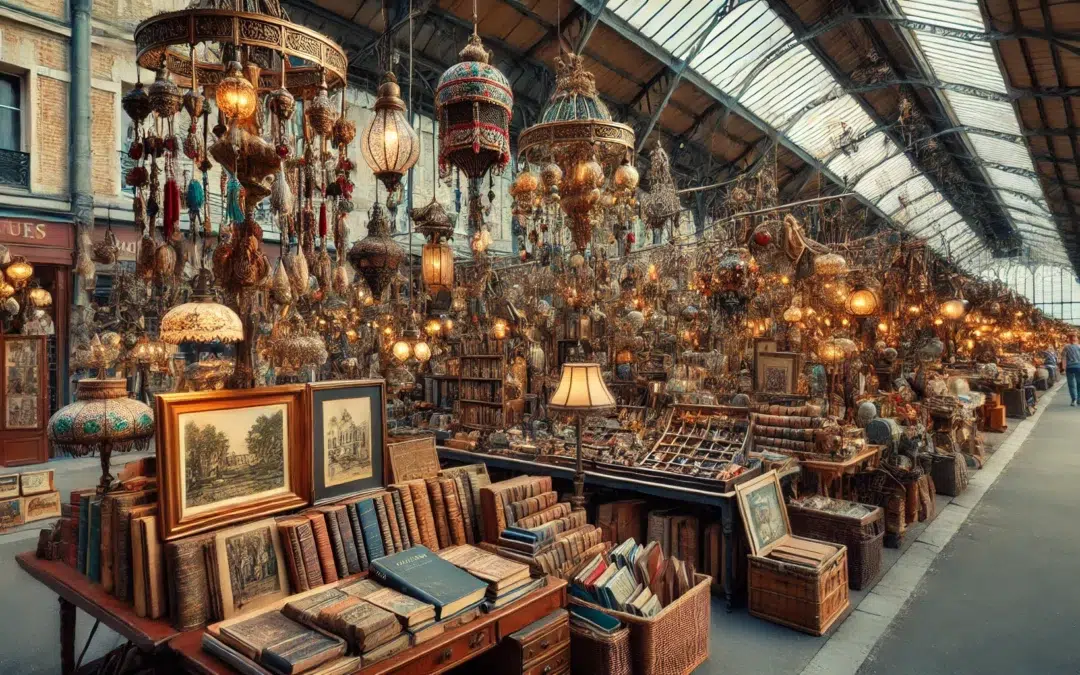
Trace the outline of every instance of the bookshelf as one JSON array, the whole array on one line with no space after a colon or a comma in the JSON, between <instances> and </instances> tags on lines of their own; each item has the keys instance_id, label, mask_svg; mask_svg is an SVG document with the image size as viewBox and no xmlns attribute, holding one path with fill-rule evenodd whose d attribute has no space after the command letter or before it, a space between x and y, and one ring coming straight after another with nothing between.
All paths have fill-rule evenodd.
<instances>
[{"instance_id":1,"label":"bookshelf","mask_svg":"<svg viewBox=\"0 0 1080 675\"><path fill-rule=\"evenodd\" d=\"M491 430L504 429L521 422L524 408L524 399L511 399L505 383L508 359L504 342L486 337L463 340L461 344L460 369L458 380L458 394L459 420L465 429Z\"/></svg>"}]
</instances>

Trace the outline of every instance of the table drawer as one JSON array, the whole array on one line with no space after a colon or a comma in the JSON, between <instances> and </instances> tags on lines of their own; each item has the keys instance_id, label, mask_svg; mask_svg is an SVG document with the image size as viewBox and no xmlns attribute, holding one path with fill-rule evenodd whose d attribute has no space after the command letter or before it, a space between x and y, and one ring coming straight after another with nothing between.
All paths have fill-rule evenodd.
<instances>
[{"instance_id":1,"label":"table drawer","mask_svg":"<svg viewBox=\"0 0 1080 675\"><path fill-rule=\"evenodd\" d=\"M568 640L546 657L535 664L523 670L523 675L558 675L569 672L570 666L570 644Z\"/></svg>"},{"instance_id":2,"label":"table drawer","mask_svg":"<svg viewBox=\"0 0 1080 675\"><path fill-rule=\"evenodd\" d=\"M492 647L496 643L495 632L495 625L492 623L467 632L451 641L441 645L419 658L411 661L392 672L400 675L411 674L428 674L444 671Z\"/></svg>"},{"instance_id":3,"label":"table drawer","mask_svg":"<svg viewBox=\"0 0 1080 675\"><path fill-rule=\"evenodd\" d=\"M564 643L569 641L569 623L566 619L554 625L550 630L531 638L528 642L522 644L522 661L527 669L536 660L545 658Z\"/></svg>"}]
</instances>

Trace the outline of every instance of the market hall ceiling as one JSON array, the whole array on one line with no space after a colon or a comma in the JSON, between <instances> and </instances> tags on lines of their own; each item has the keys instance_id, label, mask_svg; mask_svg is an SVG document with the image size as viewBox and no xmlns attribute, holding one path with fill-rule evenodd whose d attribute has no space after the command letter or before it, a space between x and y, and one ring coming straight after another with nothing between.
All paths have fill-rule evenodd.
<instances>
[{"instance_id":1,"label":"market hall ceiling","mask_svg":"<svg viewBox=\"0 0 1080 675\"><path fill-rule=\"evenodd\" d=\"M849 190L879 218L929 241L935 249L973 270L1002 255L1080 268L1080 186L1077 120L1080 116L1080 14L1068 0L582 0L477 0L479 31L515 90L513 136L535 122L554 85L553 59L563 50L584 48L585 62L615 117L634 126L642 149L661 141L672 155L677 181L684 187L719 182L766 161L773 162L782 199ZM284 0L291 18L335 37L350 55L350 75L372 90L380 75L379 36L385 31L381 0ZM416 76L424 83L413 94L419 108L429 110L438 76L453 63L472 28L472 0L412 0ZM389 1L388 22L401 56L408 47L409 2Z\"/></svg>"}]
</instances>

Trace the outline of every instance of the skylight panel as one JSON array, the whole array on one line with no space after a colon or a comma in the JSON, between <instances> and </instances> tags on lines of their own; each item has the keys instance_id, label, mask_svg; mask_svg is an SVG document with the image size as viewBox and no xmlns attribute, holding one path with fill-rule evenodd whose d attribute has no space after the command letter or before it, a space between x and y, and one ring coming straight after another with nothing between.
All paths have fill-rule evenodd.
<instances>
[{"instance_id":1,"label":"skylight panel","mask_svg":"<svg viewBox=\"0 0 1080 675\"><path fill-rule=\"evenodd\" d=\"M836 81L825 69L818 59L805 47L799 46L790 50L768 65L750 84L740 100L746 107L773 126L778 126L795 112L806 105L823 97L836 85Z\"/></svg>"},{"instance_id":2,"label":"skylight panel","mask_svg":"<svg viewBox=\"0 0 1080 675\"><path fill-rule=\"evenodd\" d=\"M850 144L851 139L857 138L873 127L875 123L851 95L846 95L812 108L797 119L786 120L783 126L787 127L786 136L819 159L823 159L844 144L849 153L857 150L858 144Z\"/></svg>"},{"instance_id":3,"label":"skylight panel","mask_svg":"<svg viewBox=\"0 0 1080 675\"><path fill-rule=\"evenodd\" d=\"M953 109L960 124L1004 133L1017 135L1021 134L1013 109L1008 103L988 100L982 98L953 91L945 91L944 95Z\"/></svg>"},{"instance_id":4,"label":"skylight panel","mask_svg":"<svg viewBox=\"0 0 1080 675\"><path fill-rule=\"evenodd\" d=\"M921 203L926 206L910 205L913 200L934 188L928 179L920 173L915 172L912 178L903 183L898 185L881 197L876 204L883 213L891 213L899 209L901 214L905 214L910 218L917 214L921 211L931 207L934 203L927 201ZM904 204L910 204L909 208L902 208Z\"/></svg>"},{"instance_id":5,"label":"skylight panel","mask_svg":"<svg viewBox=\"0 0 1080 675\"><path fill-rule=\"evenodd\" d=\"M1034 179L998 169L994 168L986 168L986 172L990 180L994 185L1012 190L1042 200L1042 191L1039 185Z\"/></svg>"},{"instance_id":6,"label":"skylight panel","mask_svg":"<svg viewBox=\"0 0 1080 675\"><path fill-rule=\"evenodd\" d=\"M783 21L764 2L752 2L740 6L722 19L718 25L719 31L709 40L691 66L704 77L733 97L738 94L744 82L755 70L755 66L774 49L779 47L792 38L792 33Z\"/></svg>"},{"instance_id":7,"label":"skylight panel","mask_svg":"<svg viewBox=\"0 0 1080 675\"><path fill-rule=\"evenodd\" d=\"M692 0L685 4L669 23L660 32L657 37L657 42L663 45L674 55L681 59L696 45L701 38L701 34L712 22L716 14L724 5L723 0Z\"/></svg>"},{"instance_id":8,"label":"skylight panel","mask_svg":"<svg viewBox=\"0 0 1080 675\"><path fill-rule=\"evenodd\" d=\"M872 135L858 145L858 149L850 154L840 154L833 158L827 165L830 170L850 185L859 178L868 169L880 163L888 157L899 153L899 147L885 134L881 132Z\"/></svg>"},{"instance_id":9,"label":"skylight panel","mask_svg":"<svg viewBox=\"0 0 1080 675\"><path fill-rule=\"evenodd\" d=\"M1021 144L994 137L971 132L968 136L976 154L983 160L1014 167L1033 171L1034 169L1026 146Z\"/></svg>"},{"instance_id":10,"label":"skylight panel","mask_svg":"<svg viewBox=\"0 0 1080 675\"><path fill-rule=\"evenodd\" d=\"M1002 93L1007 90L989 42L975 42L920 32L917 37L919 43L939 81L968 85Z\"/></svg>"},{"instance_id":11,"label":"skylight panel","mask_svg":"<svg viewBox=\"0 0 1080 675\"><path fill-rule=\"evenodd\" d=\"M985 30L984 25L978 5L968 0L899 0L898 4L906 15L913 19L941 26L971 30L981 31Z\"/></svg>"},{"instance_id":12,"label":"skylight panel","mask_svg":"<svg viewBox=\"0 0 1080 675\"><path fill-rule=\"evenodd\" d=\"M880 165L871 169L867 174L859 179L854 189L871 201L875 202L895 186L909 179L918 172L907 155L897 149L897 153Z\"/></svg>"}]
</instances>

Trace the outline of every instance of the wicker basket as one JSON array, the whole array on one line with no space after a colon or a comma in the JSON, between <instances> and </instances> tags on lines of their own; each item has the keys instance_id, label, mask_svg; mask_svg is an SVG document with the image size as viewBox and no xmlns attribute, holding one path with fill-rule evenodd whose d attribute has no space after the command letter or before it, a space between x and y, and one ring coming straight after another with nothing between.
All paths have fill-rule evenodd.
<instances>
[{"instance_id":1,"label":"wicker basket","mask_svg":"<svg viewBox=\"0 0 1080 675\"><path fill-rule=\"evenodd\" d=\"M958 453L945 454L933 455L933 463L931 469L931 475L937 493L953 497L959 496L967 486L967 478L966 463Z\"/></svg>"},{"instance_id":2,"label":"wicker basket","mask_svg":"<svg viewBox=\"0 0 1080 675\"><path fill-rule=\"evenodd\" d=\"M884 509L877 507L862 519L805 508L788 504L788 513L793 535L846 546L849 583L851 589L860 590L870 584L880 575L885 528Z\"/></svg>"},{"instance_id":3,"label":"wicker basket","mask_svg":"<svg viewBox=\"0 0 1080 675\"><path fill-rule=\"evenodd\" d=\"M807 633L820 636L830 628L849 606L848 574L845 547L840 546L838 552L818 569L795 565L753 555L749 555L749 610L752 615Z\"/></svg>"},{"instance_id":4,"label":"wicker basket","mask_svg":"<svg viewBox=\"0 0 1080 675\"><path fill-rule=\"evenodd\" d=\"M632 675L630 639L630 630L625 626L610 635L606 635L574 626L571 622L570 635L572 672L600 675Z\"/></svg>"},{"instance_id":5,"label":"wicker basket","mask_svg":"<svg viewBox=\"0 0 1080 675\"><path fill-rule=\"evenodd\" d=\"M600 607L571 596L570 603L592 608L605 613L622 621L629 627L632 661L632 674L637 675L688 675L709 657L711 579L707 575L695 574L695 586L652 618L644 618Z\"/></svg>"}]
</instances>

